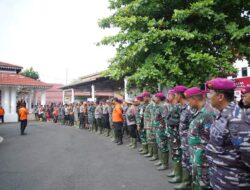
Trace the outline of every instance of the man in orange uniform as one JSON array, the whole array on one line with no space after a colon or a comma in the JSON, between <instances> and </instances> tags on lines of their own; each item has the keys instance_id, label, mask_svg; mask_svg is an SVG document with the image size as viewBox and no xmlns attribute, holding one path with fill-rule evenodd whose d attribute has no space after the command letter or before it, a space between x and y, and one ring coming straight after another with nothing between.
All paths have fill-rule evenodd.
<instances>
[{"instance_id":1,"label":"man in orange uniform","mask_svg":"<svg viewBox=\"0 0 250 190\"><path fill-rule=\"evenodd\" d=\"M117 145L121 145L123 144L122 135L123 118L123 113L121 104L118 98L115 98L114 101L114 107L112 115L112 119L113 125L115 129L115 134L117 137Z\"/></svg>"},{"instance_id":2,"label":"man in orange uniform","mask_svg":"<svg viewBox=\"0 0 250 190\"><path fill-rule=\"evenodd\" d=\"M4 117L5 111L1 105L0 106L0 118L2 121L3 124L4 122Z\"/></svg>"},{"instance_id":3,"label":"man in orange uniform","mask_svg":"<svg viewBox=\"0 0 250 190\"><path fill-rule=\"evenodd\" d=\"M29 112L27 108L26 109L25 104L22 104L20 109L19 110L19 116L21 124L20 128L21 132L21 135L26 135L25 131L24 133L26 126L27 128L27 121Z\"/></svg>"}]
</instances>

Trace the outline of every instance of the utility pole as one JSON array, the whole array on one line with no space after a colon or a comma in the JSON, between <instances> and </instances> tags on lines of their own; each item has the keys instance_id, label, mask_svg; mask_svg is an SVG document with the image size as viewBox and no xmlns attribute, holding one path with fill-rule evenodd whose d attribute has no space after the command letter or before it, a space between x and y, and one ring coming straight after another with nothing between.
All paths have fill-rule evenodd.
<instances>
[{"instance_id":1,"label":"utility pole","mask_svg":"<svg viewBox=\"0 0 250 190\"><path fill-rule=\"evenodd\" d=\"M128 98L128 94L127 87L128 81L128 77L125 77L124 80L124 93L125 97L124 97L126 101Z\"/></svg>"},{"instance_id":2,"label":"utility pole","mask_svg":"<svg viewBox=\"0 0 250 190\"><path fill-rule=\"evenodd\" d=\"M66 68L66 86L68 83L68 68Z\"/></svg>"}]
</instances>

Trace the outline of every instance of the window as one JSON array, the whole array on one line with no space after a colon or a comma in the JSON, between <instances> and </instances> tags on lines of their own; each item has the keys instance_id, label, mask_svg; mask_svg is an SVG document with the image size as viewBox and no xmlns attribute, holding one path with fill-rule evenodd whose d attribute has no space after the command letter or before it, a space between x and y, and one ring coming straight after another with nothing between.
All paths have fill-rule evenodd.
<instances>
[{"instance_id":1,"label":"window","mask_svg":"<svg viewBox=\"0 0 250 190\"><path fill-rule=\"evenodd\" d=\"M248 68L246 67L242 67L241 71L242 69L242 77L248 76Z\"/></svg>"}]
</instances>

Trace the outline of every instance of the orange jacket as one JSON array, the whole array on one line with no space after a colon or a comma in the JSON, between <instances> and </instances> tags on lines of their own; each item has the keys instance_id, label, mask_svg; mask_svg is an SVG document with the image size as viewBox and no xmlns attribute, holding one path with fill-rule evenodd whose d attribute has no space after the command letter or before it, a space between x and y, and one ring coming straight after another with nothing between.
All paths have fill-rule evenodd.
<instances>
[{"instance_id":1,"label":"orange jacket","mask_svg":"<svg viewBox=\"0 0 250 190\"><path fill-rule=\"evenodd\" d=\"M28 115L29 113L28 109L24 108L26 107L21 107L19 110L20 121L21 120L27 120L28 119Z\"/></svg>"},{"instance_id":2,"label":"orange jacket","mask_svg":"<svg viewBox=\"0 0 250 190\"><path fill-rule=\"evenodd\" d=\"M112 117L112 121L115 122L123 122L123 113L121 105L122 104L116 103L113 110Z\"/></svg>"},{"instance_id":3,"label":"orange jacket","mask_svg":"<svg viewBox=\"0 0 250 190\"><path fill-rule=\"evenodd\" d=\"M6 111L2 108L0 108L0 116L4 116L5 112Z\"/></svg>"}]
</instances>

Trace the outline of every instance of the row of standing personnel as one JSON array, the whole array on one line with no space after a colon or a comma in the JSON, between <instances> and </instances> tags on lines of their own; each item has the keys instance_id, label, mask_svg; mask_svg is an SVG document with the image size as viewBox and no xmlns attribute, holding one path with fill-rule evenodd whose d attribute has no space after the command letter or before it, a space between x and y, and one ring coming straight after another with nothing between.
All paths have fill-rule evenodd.
<instances>
[{"instance_id":1,"label":"row of standing personnel","mask_svg":"<svg viewBox=\"0 0 250 190\"><path fill-rule=\"evenodd\" d=\"M250 87L246 87L242 92L241 108L234 100L234 92L235 86L233 82L227 79L218 78L206 82L207 91L204 91L197 87L188 88L184 86L177 86L168 92L167 98L163 93L156 93L153 97L147 92L143 93L134 100L126 100L128 107L124 119L127 121L130 132L131 140L130 147L136 147L136 131L139 132L140 139L142 146L140 153L147 157L152 161L157 161L154 165L158 166L157 170L164 170L168 169L170 157L174 165L174 169L167 174L170 183L175 183L175 189L191 189L200 190L204 189L227 190L250 189Z\"/></svg>"},{"instance_id":2,"label":"row of standing personnel","mask_svg":"<svg viewBox=\"0 0 250 190\"><path fill-rule=\"evenodd\" d=\"M138 139L142 144L142 148L138 151L152 161L156 161L154 164L158 170L166 170L169 166L169 157L174 164L173 170L167 173L169 183L175 183L175 189L191 189L200 190L204 189L225 190L250 190L250 87L245 87L242 91L242 99L239 107L234 100L234 92L235 86L233 82L227 79L218 78L206 82L207 91L204 91L197 87L188 88L184 86L177 86L169 91L167 97L162 93L156 93L153 97L147 92L143 93L134 100L128 99L123 106L121 101L115 98L111 107L111 102L101 103L97 101L94 106L93 102L88 106L83 106L79 111L79 115L80 121L85 107L88 118L89 130L94 129L101 134L106 131L108 137L110 132L114 138L113 141L119 145L123 145L123 131L127 126L131 136L129 147L135 149ZM27 118L28 112L24 105L19 111L21 123L21 134L25 135L24 131L27 124Z\"/></svg>"}]
</instances>

